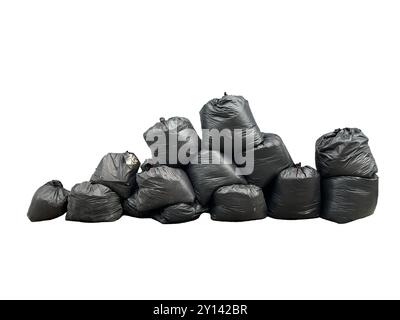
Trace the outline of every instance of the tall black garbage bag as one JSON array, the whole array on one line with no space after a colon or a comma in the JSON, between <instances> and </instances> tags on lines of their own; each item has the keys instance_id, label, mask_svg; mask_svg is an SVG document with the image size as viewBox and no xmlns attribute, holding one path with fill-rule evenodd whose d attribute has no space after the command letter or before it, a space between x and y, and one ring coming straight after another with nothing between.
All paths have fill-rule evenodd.
<instances>
[{"instance_id":1,"label":"tall black garbage bag","mask_svg":"<svg viewBox=\"0 0 400 320\"><path fill-rule=\"evenodd\" d=\"M96 184L89 182L83 182L74 186L71 191L68 204L68 211L66 216L66 220L84 222L110 222L118 220L122 214L122 209L119 196L108 187L100 184Z\"/></svg>"},{"instance_id":2,"label":"tall black garbage bag","mask_svg":"<svg viewBox=\"0 0 400 320\"><path fill-rule=\"evenodd\" d=\"M188 222L193 221L199 218L201 214L207 211L207 208L202 207L199 203L189 204L184 203L180 203L167 207L158 213L152 216L153 218L163 224L175 224Z\"/></svg>"},{"instance_id":3,"label":"tall black garbage bag","mask_svg":"<svg viewBox=\"0 0 400 320\"><path fill-rule=\"evenodd\" d=\"M167 120L163 118L153 126L146 131L143 136L146 142L151 149L153 158L157 158L160 164L166 164L170 166L174 166L187 165L190 158L196 154L201 146L201 141L192 124L187 118L181 117L173 117Z\"/></svg>"},{"instance_id":4,"label":"tall black garbage bag","mask_svg":"<svg viewBox=\"0 0 400 320\"><path fill-rule=\"evenodd\" d=\"M134 194L123 202L123 214L129 216L139 218L150 218L155 215L159 213L160 209L145 211L139 211L137 207L137 202L138 192L135 192Z\"/></svg>"},{"instance_id":5,"label":"tall black garbage bag","mask_svg":"<svg viewBox=\"0 0 400 320\"><path fill-rule=\"evenodd\" d=\"M51 180L53 181L48 182L39 188L35 193L32 199L27 215L29 219L33 222L39 221L50 220L59 217L67 212L67 208L69 192L65 189L60 181L56 180Z\"/></svg>"},{"instance_id":6,"label":"tall black garbage bag","mask_svg":"<svg viewBox=\"0 0 400 320\"><path fill-rule=\"evenodd\" d=\"M181 169L173 168L166 166L161 166L157 167L154 167L137 175L137 181L139 187L136 204L138 210L143 212L157 209L179 203L193 203L195 199L195 196L191 182L185 172Z\"/></svg>"},{"instance_id":7,"label":"tall black garbage bag","mask_svg":"<svg viewBox=\"0 0 400 320\"><path fill-rule=\"evenodd\" d=\"M214 191L223 186L235 184L247 184L246 180L241 176L239 174L235 165L225 161L220 152L203 150L198 155L196 163L195 164L194 158L192 163L188 166L187 171L191 181L192 181L196 196L198 200L203 206L207 206L212 197Z\"/></svg>"},{"instance_id":8,"label":"tall black garbage bag","mask_svg":"<svg viewBox=\"0 0 400 320\"><path fill-rule=\"evenodd\" d=\"M339 223L346 223L369 216L373 214L377 205L378 197L378 188L379 180L377 176L369 178L345 176L323 179L322 184L322 208L321 217L328 220Z\"/></svg>"},{"instance_id":9,"label":"tall black garbage bag","mask_svg":"<svg viewBox=\"0 0 400 320\"><path fill-rule=\"evenodd\" d=\"M316 165L318 170L323 178L337 176L356 176L369 178L374 176L378 171L376 163L368 144L369 140L360 129L354 128L345 128L343 129L338 129L333 132L324 135L317 140L316 145Z\"/></svg>"},{"instance_id":10,"label":"tall black garbage bag","mask_svg":"<svg viewBox=\"0 0 400 320\"><path fill-rule=\"evenodd\" d=\"M270 185L274 178L283 170L294 165L291 157L287 149L282 140L278 135L269 133L263 133L263 142L253 150L254 154L254 169L252 174L246 176L248 183L264 188Z\"/></svg>"},{"instance_id":11,"label":"tall black garbage bag","mask_svg":"<svg viewBox=\"0 0 400 320\"><path fill-rule=\"evenodd\" d=\"M203 106L200 113L202 129L215 129L220 132L223 130L229 130L231 138L227 136L222 139L219 139L221 144L219 152L220 151L227 153L226 155L233 156L235 153L244 151L250 148L258 145L263 142L263 136L254 118L247 100L241 96L225 95L220 99L213 99ZM203 135L203 144L206 149L210 149L214 139L211 138L207 135ZM234 149L233 140L232 141L233 136L237 137L241 142L242 147L241 150ZM225 143L230 146L232 152L228 152L224 146ZM238 129L237 134L233 135L235 129Z\"/></svg>"},{"instance_id":12,"label":"tall black garbage bag","mask_svg":"<svg viewBox=\"0 0 400 320\"><path fill-rule=\"evenodd\" d=\"M213 220L220 221L229 221L233 222L263 219L267 216L267 208L263 193L260 187L252 185L232 185L230 186L225 186L218 189L214 194L213 206L211 208L211 216Z\"/></svg>"},{"instance_id":13,"label":"tall black garbage bag","mask_svg":"<svg viewBox=\"0 0 400 320\"><path fill-rule=\"evenodd\" d=\"M118 194L121 198L126 199L132 194L136 186L136 174L140 166L140 161L134 154L127 151L124 153L109 153L103 157L91 178L92 182L103 184Z\"/></svg>"},{"instance_id":14,"label":"tall black garbage bag","mask_svg":"<svg viewBox=\"0 0 400 320\"><path fill-rule=\"evenodd\" d=\"M301 167L301 163L282 171L275 180L271 189L266 194L267 204L269 212L269 216L279 219L286 219L290 220L295 219L303 219L319 217L320 213L321 200L320 189L320 177L317 171L309 166Z\"/></svg>"}]
</instances>

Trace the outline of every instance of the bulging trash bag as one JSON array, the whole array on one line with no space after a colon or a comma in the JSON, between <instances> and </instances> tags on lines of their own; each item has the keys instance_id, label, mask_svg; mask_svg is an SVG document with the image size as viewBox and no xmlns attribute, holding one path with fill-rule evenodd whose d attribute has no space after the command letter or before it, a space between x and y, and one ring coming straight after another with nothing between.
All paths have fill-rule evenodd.
<instances>
[{"instance_id":1,"label":"bulging trash bag","mask_svg":"<svg viewBox=\"0 0 400 320\"><path fill-rule=\"evenodd\" d=\"M192 159L192 163L188 166L187 171L191 181L192 181L196 196L198 200L203 206L207 206L210 201L215 190L223 186L235 184L247 184L246 180L241 176L239 174L235 165L225 161L222 155L217 151L202 150L199 154L196 159Z\"/></svg>"},{"instance_id":2,"label":"bulging trash bag","mask_svg":"<svg viewBox=\"0 0 400 320\"><path fill-rule=\"evenodd\" d=\"M214 194L213 206L211 208L211 216L213 220L220 221L246 221L264 219L267 215L267 208L262 189L254 185L232 185L230 186L225 186L218 189Z\"/></svg>"},{"instance_id":3,"label":"bulging trash bag","mask_svg":"<svg viewBox=\"0 0 400 320\"><path fill-rule=\"evenodd\" d=\"M132 193L136 186L136 174L140 166L140 161L134 154L127 151L124 153L109 153L103 157L91 178L91 181L97 183L105 185L115 192L122 198L127 199Z\"/></svg>"},{"instance_id":4,"label":"bulging trash bag","mask_svg":"<svg viewBox=\"0 0 400 320\"><path fill-rule=\"evenodd\" d=\"M193 203L195 199L195 196L191 182L185 172L181 169L173 168L166 166L158 166L150 169L137 175L137 180L139 188L137 198L137 209L140 211L148 211L161 208L178 203Z\"/></svg>"},{"instance_id":5,"label":"bulging trash bag","mask_svg":"<svg viewBox=\"0 0 400 320\"><path fill-rule=\"evenodd\" d=\"M203 207L198 203L190 204L183 203L179 203L165 208L157 214L154 215L153 218L163 224L172 224L183 223L193 221L199 218L201 214L207 211L207 209Z\"/></svg>"},{"instance_id":6,"label":"bulging trash bag","mask_svg":"<svg viewBox=\"0 0 400 320\"><path fill-rule=\"evenodd\" d=\"M347 176L343 176L339 177L333 177L322 180L322 208L321 217L325 219L339 223L346 223L369 216L373 214L377 205L378 197L378 188L379 180L377 176L371 178L367 178Z\"/></svg>"},{"instance_id":7,"label":"bulging trash bag","mask_svg":"<svg viewBox=\"0 0 400 320\"><path fill-rule=\"evenodd\" d=\"M368 144L369 140L360 129L354 128L347 128L343 129L338 129L333 132L324 135L317 140L316 145L316 166L322 177L345 176L356 176L369 178L374 176L378 171L376 163Z\"/></svg>"},{"instance_id":8,"label":"bulging trash bag","mask_svg":"<svg viewBox=\"0 0 400 320\"><path fill-rule=\"evenodd\" d=\"M254 118L247 100L241 96L226 95L226 94L220 99L213 99L203 106L200 113L202 129L215 129L220 132L225 129L230 131L230 139L228 135L221 139L219 139L221 143L219 151L227 153L225 143L230 147L232 152L228 152L230 156L239 151L244 151L258 145L263 142L263 136ZM216 148L211 148L213 141L218 139L213 139L203 131L203 143L207 147L204 149L212 149L216 150ZM236 150L234 146L233 137L237 137L240 142L242 147L241 150ZM232 135L235 131L237 129L236 134Z\"/></svg>"},{"instance_id":9,"label":"bulging trash bag","mask_svg":"<svg viewBox=\"0 0 400 320\"><path fill-rule=\"evenodd\" d=\"M151 149L153 158L156 158L160 164L166 164L170 166L174 166L187 165L190 158L198 152L201 145L201 141L192 124L187 118L181 117L173 117L167 120L163 118L153 126L146 131L143 136L146 142Z\"/></svg>"},{"instance_id":10,"label":"bulging trash bag","mask_svg":"<svg viewBox=\"0 0 400 320\"><path fill-rule=\"evenodd\" d=\"M135 192L134 194L123 202L123 214L129 216L139 218L150 218L155 215L159 213L160 209L156 210L143 211L139 211L137 207L137 202L138 192Z\"/></svg>"},{"instance_id":11,"label":"bulging trash bag","mask_svg":"<svg viewBox=\"0 0 400 320\"><path fill-rule=\"evenodd\" d=\"M271 189L266 194L267 204L269 212L269 216L279 219L286 219L288 220L314 218L319 217L320 213L321 200L320 187L320 176L316 170L308 166L302 167L300 163L282 171L275 180Z\"/></svg>"},{"instance_id":12,"label":"bulging trash bag","mask_svg":"<svg viewBox=\"0 0 400 320\"><path fill-rule=\"evenodd\" d=\"M294 165L291 157L287 149L282 140L278 135L269 133L263 133L263 142L254 149L254 169L252 173L246 176L248 183L263 188L267 187L282 170Z\"/></svg>"},{"instance_id":13,"label":"bulging trash bag","mask_svg":"<svg viewBox=\"0 0 400 320\"><path fill-rule=\"evenodd\" d=\"M68 204L68 211L66 216L66 220L84 222L111 222L119 219L122 214L122 208L119 196L109 188L101 184L97 184L89 182L83 182L74 186L71 191Z\"/></svg>"},{"instance_id":14,"label":"bulging trash bag","mask_svg":"<svg viewBox=\"0 0 400 320\"><path fill-rule=\"evenodd\" d=\"M67 208L69 192L65 189L60 181L56 180L51 180L53 181L48 182L39 188L35 193L32 199L27 215L29 219L33 222L39 221L50 220L59 217L67 212Z\"/></svg>"}]
</instances>

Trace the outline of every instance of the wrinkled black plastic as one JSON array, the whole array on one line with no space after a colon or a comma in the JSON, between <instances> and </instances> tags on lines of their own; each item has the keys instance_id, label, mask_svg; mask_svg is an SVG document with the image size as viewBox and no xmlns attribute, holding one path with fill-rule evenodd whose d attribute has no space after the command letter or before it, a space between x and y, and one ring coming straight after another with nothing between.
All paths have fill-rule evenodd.
<instances>
[{"instance_id":1,"label":"wrinkled black plastic","mask_svg":"<svg viewBox=\"0 0 400 320\"><path fill-rule=\"evenodd\" d=\"M216 129L219 131L226 129L233 131L235 129L241 129L240 136L242 139L242 151L246 150L246 146L256 146L263 142L263 136L254 118L247 100L241 96L226 95L219 99L213 99L203 106L200 113L202 129ZM208 150L213 139L210 139L205 135L203 141L203 142ZM224 151L224 144L221 143L221 151ZM232 145L232 139L227 139L229 144Z\"/></svg>"},{"instance_id":2,"label":"wrinkled black plastic","mask_svg":"<svg viewBox=\"0 0 400 320\"><path fill-rule=\"evenodd\" d=\"M270 185L274 178L283 170L294 165L291 157L287 149L282 140L278 135L269 133L263 133L263 143L258 146L254 149L254 172L246 177L248 183L264 188Z\"/></svg>"},{"instance_id":3,"label":"wrinkled black plastic","mask_svg":"<svg viewBox=\"0 0 400 320\"><path fill-rule=\"evenodd\" d=\"M27 216L32 222L48 220L54 219L61 216L67 212L67 208L69 191L63 188L63 186L61 182L57 180L53 180L48 182L39 188L35 193L32 199L28 212Z\"/></svg>"},{"instance_id":4,"label":"wrinkled black plastic","mask_svg":"<svg viewBox=\"0 0 400 320\"><path fill-rule=\"evenodd\" d=\"M178 203L193 203L195 199L195 195L190 181L185 172L181 169L173 168L166 166L161 166L157 167L154 167L137 175L137 182L139 187L136 204L138 211L148 211L161 208Z\"/></svg>"},{"instance_id":5,"label":"wrinkled black plastic","mask_svg":"<svg viewBox=\"0 0 400 320\"><path fill-rule=\"evenodd\" d=\"M163 118L144 133L144 139L150 148L154 143L158 144L152 155L160 160L160 164L165 164L172 166L187 165L187 162L179 157L179 153L185 154L185 160L196 154L201 146L201 141L194 129L193 125L187 118L181 117L173 117L167 120ZM160 135L165 136L165 139L162 144L158 139L154 139ZM171 146L175 152L171 153Z\"/></svg>"},{"instance_id":6,"label":"wrinkled black plastic","mask_svg":"<svg viewBox=\"0 0 400 320\"><path fill-rule=\"evenodd\" d=\"M369 178L346 176L341 177L337 177L327 178L322 180L322 208L321 217L338 223L346 223L369 216L373 214L377 205L378 198L379 180L377 176Z\"/></svg>"},{"instance_id":7,"label":"wrinkled black plastic","mask_svg":"<svg viewBox=\"0 0 400 320\"><path fill-rule=\"evenodd\" d=\"M203 207L198 203L192 204L179 203L168 207L164 209L159 213L154 215L153 218L163 224L175 224L188 222L193 221L199 218L201 214L207 211L207 209Z\"/></svg>"},{"instance_id":8,"label":"wrinkled black plastic","mask_svg":"<svg viewBox=\"0 0 400 320\"><path fill-rule=\"evenodd\" d=\"M83 182L74 186L71 191L68 204L68 211L66 216L66 220L84 222L111 222L119 219L122 214L122 209L119 196L109 188L101 184L96 184L89 182Z\"/></svg>"},{"instance_id":9,"label":"wrinkled black plastic","mask_svg":"<svg viewBox=\"0 0 400 320\"><path fill-rule=\"evenodd\" d=\"M161 165L157 160L153 159L146 159L141 166L142 171L147 171L151 169L152 168L161 166Z\"/></svg>"},{"instance_id":10,"label":"wrinkled black plastic","mask_svg":"<svg viewBox=\"0 0 400 320\"><path fill-rule=\"evenodd\" d=\"M230 186L225 186L218 189L214 194L213 206L211 208L211 216L213 220L220 221L232 221L230 222L246 221L264 219L267 215L267 208L262 189L254 185L232 185Z\"/></svg>"},{"instance_id":11,"label":"wrinkled black plastic","mask_svg":"<svg viewBox=\"0 0 400 320\"><path fill-rule=\"evenodd\" d=\"M344 129L338 129L333 132L324 135L317 140L316 145L316 166L322 177L345 176L356 176L369 178L374 176L378 171L376 163L368 144L369 139L365 136L361 130L356 128L346 128Z\"/></svg>"},{"instance_id":12,"label":"wrinkled black plastic","mask_svg":"<svg viewBox=\"0 0 400 320\"><path fill-rule=\"evenodd\" d=\"M235 184L247 184L246 180L236 172L236 166L225 162L221 154L217 151L210 151L204 150L199 153L197 159L198 159L197 163L192 163L188 166L187 171L191 181L192 181L196 196L198 200L203 206L207 206L212 197L214 191L223 186ZM210 161L207 163L205 159L210 160L216 161L212 163Z\"/></svg>"},{"instance_id":13,"label":"wrinkled black plastic","mask_svg":"<svg viewBox=\"0 0 400 320\"><path fill-rule=\"evenodd\" d=\"M104 156L100 162L91 178L91 181L105 185L115 192L122 198L128 198L133 192L136 186L136 174L140 166L140 161L134 154L127 151L124 153L110 153Z\"/></svg>"},{"instance_id":14,"label":"wrinkled black plastic","mask_svg":"<svg viewBox=\"0 0 400 320\"><path fill-rule=\"evenodd\" d=\"M321 205L320 182L320 177L317 171L309 166L301 167L301 163L297 165L289 168L282 171L275 180L271 189L266 194L267 203L269 212L269 216L279 219L286 219L290 220L295 219L319 218Z\"/></svg>"},{"instance_id":15,"label":"wrinkled black plastic","mask_svg":"<svg viewBox=\"0 0 400 320\"><path fill-rule=\"evenodd\" d=\"M160 209L156 210L143 211L139 211L137 207L137 202L138 192L135 192L134 194L123 202L123 214L129 216L139 218L150 218L159 212Z\"/></svg>"}]
</instances>

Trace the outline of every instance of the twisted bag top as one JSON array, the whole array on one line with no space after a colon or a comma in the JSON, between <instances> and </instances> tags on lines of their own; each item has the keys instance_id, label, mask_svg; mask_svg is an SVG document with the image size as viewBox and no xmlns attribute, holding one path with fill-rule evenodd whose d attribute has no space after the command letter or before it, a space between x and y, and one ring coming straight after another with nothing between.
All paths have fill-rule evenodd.
<instances>
[{"instance_id":1,"label":"twisted bag top","mask_svg":"<svg viewBox=\"0 0 400 320\"><path fill-rule=\"evenodd\" d=\"M241 96L226 95L219 99L213 99L203 106L200 112L202 129L216 129L220 131L224 129L247 129L251 131L251 134L254 138L254 146L258 145L263 142L263 136L254 118L247 100Z\"/></svg>"},{"instance_id":2,"label":"twisted bag top","mask_svg":"<svg viewBox=\"0 0 400 320\"><path fill-rule=\"evenodd\" d=\"M376 163L368 144L369 140L360 129L354 128L346 128L342 129L338 129L319 138L316 143L316 165L322 177L343 176L356 176L369 178L374 176L378 171Z\"/></svg>"}]
</instances>

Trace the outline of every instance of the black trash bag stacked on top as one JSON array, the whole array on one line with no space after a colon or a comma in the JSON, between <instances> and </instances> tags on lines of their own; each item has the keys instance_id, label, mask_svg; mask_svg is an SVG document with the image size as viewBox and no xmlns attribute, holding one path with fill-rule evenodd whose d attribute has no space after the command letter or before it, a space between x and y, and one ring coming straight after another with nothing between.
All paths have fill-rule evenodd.
<instances>
[{"instance_id":1,"label":"black trash bag stacked on top","mask_svg":"<svg viewBox=\"0 0 400 320\"><path fill-rule=\"evenodd\" d=\"M192 182L196 197L203 206L208 206L214 192L221 187L236 184L247 184L246 180L238 174L236 166L230 162L225 160L222 154L217 151L202 150L198 155L196 159L192 159L191 163L187 168L187 172Z\"/></svg>"},{"instance_id":2,"label":"black trash bag stacked on top","mask_svg":"<svg viewBox=\"0 0 400 320\"><path fill-rule=\"evenodd\" d=\"M48 182L39 188L35 193L32 199L27 215L29 219L33 222L49 220L54 219L61 216L67 212L67 208L68 202L69 191L63 188L63 186L61 182L57 180L53 180Z\"/></svg>"},{"instance_id":3,"label":"black trash bag stacked on top","mask_svg":"<svg viewBox=\"0 0 400 320\"><path fill-rule=\"evenodd\" d=\"M215 129L221 132L226 129L231 134L220 139L220 151L229 157L234 158L235 153L244 151L263 143L263 136L254 118L247 100L241 96L226 95L226 94L220 99L213 99L203 106L200 112L201 122L202 129ZM205 135L203 131L203 148L212 150L213 140L209 135ZM237 150L234 146L233 137L241 142L242 150ZM230 152L225 148L225 144L230 147Z\"/></svg>"},{"instance_id":4,"label":"black trash bag stacked on top","mask_svg":"<svg viewBox=\"0 0 400 320\"><path fill-rule=\"evenodd\" d=\"M285 145L282 140L278 135L270 133L263 133L263 142L252 150L254 158L254 169L252 173L245 176L249 184L255 185L261 188L265 188L271 184L271 183L282 170L294 165L291 157Z\"/></svg>"},{"instance_id":5,"label":"black trash bag stacked on top","mask_svg":"<svg viewBox=\"0 0 400 320\"><path fill-rule=\"evenodd\" d=\"M198 152L201 146L201 141L192 124L187 118L181 117L173 117L167 120L163 118L153 126L146 131L143 136L146 142L152 151L152 157L158 160L159 163L175 167L187 165L190 158Z\"/></svg>"},{"instance_id":6,"label":"black trash bag stacked on top","mask_svg":"<svg viewBox=\"0 0 400 320\"><path fill-rule=\"evenodd\" d=\"M269 216L278 219L296 220L299 219L318 218L320 214L321 201L320 186L320 176L316 170L308 166L302 167L300 163L282 171L275 180L271 189L266 195Z\"/></svg>"},{"instance_id":7,"label":"black trash bag stacked on top","mask_svg":"<svg viewBox=\"0 0 400 320\"><path fill-rule=\"evenodd\" d=\"M103 157L91 178L91 181L97 183L107 186L113 191L117 193L121 198L126 199L132 194L136 187L136 174L140 167L140 162L136 155L128 151L124 153L109 153Z\"/></svg>"},{"instance_id":8,"label":"black trash bag stacked on top","mask_svg":"<svg viewBox=\"0 0 400 320\"><path fill-rule=\"evenodd\" d=\"M322 177L322 208L321 217L339 223L345 223L360 219L369 216L373 214L377 205L379 180L377 175L378 169L374 158L368 144L369 140L360 129L354 128L346 128L342 129L338 129L319 138L316 143L316 165Z\"/></svg>"},{"instance_id":9,"label":"black trash bag stacked on top","mask_svg":"<svg viewBox=\"0 0 400 320\"><path fill-rule=\"evenodd\" d=\"M214 221L225 221L234 222L256 220L267 218L267 207L262 190L262 189L254 185L231 185L229 186L224 186L220 188L214 193L213 200L213 205L211 209L211 216Z\"/></svg>"},{"instance_id":10,"label":"black trash bag stacked on top","mask_svg":"<svg viewBox=\"0 0 400 320\"><path fill-rule=\"evenodd\" d=\"M110 222L118 220L122 214L122 208L119 196L109 188L101 184L97 184L90 182L83 182L74 186L71 191L68 204L68 211L66 216L66 220L84 222Z\"/></svg>"},{"instance_id":11,"label":"black trash bag stacked on top","mask_svg":"<svg viewBox=\"0 0 400 320\"><path fill-rule=\"evenodd\" d=\"M187 175L182 169L174 168L163 165L164 166L153 167L148 170L137 175L138 190L136 200L136 204L137 210L143 212L162 208L179 203L194 203L195 199L194 191L191 183Z\"/></svg>"}]
</instances>

